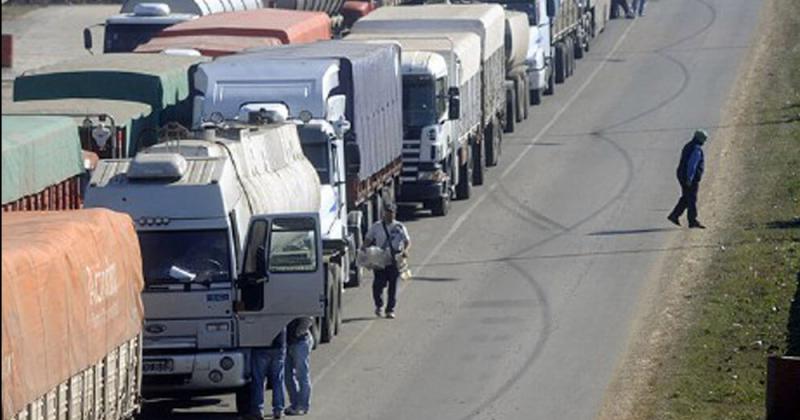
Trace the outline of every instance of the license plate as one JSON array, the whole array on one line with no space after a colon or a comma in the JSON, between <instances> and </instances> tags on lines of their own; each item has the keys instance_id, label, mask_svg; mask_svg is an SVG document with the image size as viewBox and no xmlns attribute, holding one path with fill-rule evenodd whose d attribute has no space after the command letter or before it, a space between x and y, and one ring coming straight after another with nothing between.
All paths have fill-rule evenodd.
<instances>
[{"instance_id":1,"label":"license plate","mask_svg":"<svg viewBox=\"0 0 800 420\"><path fill-rule=\"evenodd\" d=\"M170 359L152 359L150 360L144 360L142 367L143 373L167 373L172 372L174 368L173 361Z\"/></svg>"}]
</instances>

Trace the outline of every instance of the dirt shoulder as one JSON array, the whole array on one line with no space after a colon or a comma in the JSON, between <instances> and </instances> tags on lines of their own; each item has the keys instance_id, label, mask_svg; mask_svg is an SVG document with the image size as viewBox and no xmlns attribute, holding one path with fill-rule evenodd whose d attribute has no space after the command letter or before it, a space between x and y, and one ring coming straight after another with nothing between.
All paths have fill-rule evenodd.
<instances>
[{"instance_id":1,"label":"dirt shoulder","mask_svg":"<svg viewBox=\"0 0 800 420\"><path fill-rule=\"evenodd\" d=\"M766 343L767 339L758 339L764 320L748 325L749 321L736 316L737 305L764 306L771 297L736 297L743 302L727 302L728 294L717 283L729 280L717 271L730 269L730 276L741 276L747 269L729 263L731 258L745 260L769 251L758 230L767 228L765 222L750 220L752 229L744 232L742 218L741 209L758 219L785 213L790 230L777 233L775 251L788 255L800 248L790 232L800 213L796 194L792 205L791 191L777 191L774 197L759 197L782 202L770 210L753 195L753 184L766 182L753 176L753 170L761 170L753 159L754 141L766 135L787 137L789 145L797 130L793 125L792 113L800 114L800 93L782 92L786 98L797 98L796 105L790 99L774 120L765 117L774 110L779 98L765 99L763 93L787 84L800 87L786 71L775 71L775 67L796 64L786 58L786 52L796 60L798 43L791 38L800 8L790 0L765 0L749 57L739 70L736 95L732 95L722 113L721 126L715 131L707 148L710 163L700 196L702 220L710 221L711 228L702 232L686 232L675 239L670 249L680 249L664 255L643 295L626 353L609 388L598 418L602 420L634 420L660 418L730 418L714 409L713 403L729 404L740 410L746 405L743 419L763 409L763 394L755 391L764 384L758 382L759 369L766 367L766 358L760 353L781 353L786 343ZM719 378L706 377L705 382L689 377L697 365L714 364L713 370L734 381L740 379L735 369L739 354L721 356L727 352L740 353L739 345L725 349L731 343L713 335L717 324L726 324L718 328L741 328L746 338L748 326L755 329L745 346L761 346L744 363L761 365L749 366L755 385L750 384L744 397L727 390L720 390L724 395L714 395ZM791 281L779 283L773 294L778 302L785 297L787 307L793 291ZM775 267L770 274L780 277L797 268L789 262L787 266ZM787 313L777 314L780 303L767 308L777 316L765 323L770 327L777 319L786 319ZM713 314L716 304L721 312L732 311L729 318ZM786 324L776 326L775 336L781 336ZM704 413L697 416L684 414L683 408L687 413L698 411ZM778 189L786 186L780 182L769 186ZM753 240L755 249L741 242ZM780 159L776 150L768 159ZM796 172L784 174L800 180ZM800 141L793 156L800 155ZM773 147L767 142L758 147ZM773 167L772 173L785 170Z\"/></svg>"}]
</instances>

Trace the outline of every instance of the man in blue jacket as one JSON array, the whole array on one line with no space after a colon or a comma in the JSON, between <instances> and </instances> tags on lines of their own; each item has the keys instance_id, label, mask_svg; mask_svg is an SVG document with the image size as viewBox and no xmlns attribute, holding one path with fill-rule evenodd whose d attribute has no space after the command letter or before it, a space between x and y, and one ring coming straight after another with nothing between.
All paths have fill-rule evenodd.
<instances>
[{"instance_id":1,"label":"man in blue jacket","mask_svg":"<svg viewBox=\"0 0 800 420\"><path fill-rule=\"evenodd\" d=\"M704 157L702 147L707 139L707 133L703 130L697 130L694 134L692 140L683 147L681 154L680 162L677 169L677 178L681 188L682 194L677 204L668 217L671 222L680 226L679 218L688 208L688 220L690 228L706 229L697 219L697 210L696 205L699 186L704 170Z\"/></svg>"}]
</instances>

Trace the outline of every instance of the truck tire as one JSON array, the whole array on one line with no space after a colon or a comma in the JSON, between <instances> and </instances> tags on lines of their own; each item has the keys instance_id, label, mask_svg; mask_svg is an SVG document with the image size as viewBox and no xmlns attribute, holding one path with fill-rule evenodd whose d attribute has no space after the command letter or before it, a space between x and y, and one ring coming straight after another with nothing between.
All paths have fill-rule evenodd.
<instances>
[{"instance_id":1,"label":"truck tire","mask_svg":"<svg viewBox=\"0 0 800 420\"><path fill-rule=\"evenodd\" d=\"M530 105L537 105L541 104L542 96L542 90L539 89L529 90Z\"/></svg>"},{"instance_id":2,"label":"truck tire","mask_svg":"<svg viewBox=\"0 0 800 420\"><path fill-rule=\"evenodd\" d=\"M333 290L334 286L335 278L329 277L329 281L325 312L321 320L320 339L321 343L328 343L333 339L335 327L335 313L336 311L334 294ZM329 270L329 276L331 275Z\"/></svg>"},{"instance_id":3,"label":"truck tire","mask_svg":"<svg viewBox=\"0 0 800 420\"><path fill-rule=\"evenodd\" d=\"M563 42L558 42L555 47L554 64L554 82L560 84L565 82L567 76L565 48Z\"/></svg>"},{"instance_id":4,"label":"truck tire","mask_svg":"<svg viewBox=\"0 0 800 420\"><path fill-rule=\"evenodd\" d=\"M448 214L450 206L450 200L449 195L445 195L429 202L429 207L433 216L442 217L440 216L445 216Z\"/></svg>"},{"instance_id":5,"label":"truck tire","mask_svg":"<svg viewBox=\"0 0 800 420\"><path fill-rule=\"evenodd\" d=\"M472 177L473 181L473 185L479 186L483 184L484 180L484 174L486 166L485 163L485 158L483 150L484 147L482 143L475 143L474 145L472 157L473 157ZM484 143L486 140L484 138Z\"/></svg>"},{"instance_id":6,"label":"truck tire","mask_svg":"<svg viewBox=\"0 0 800 420\"><path fill-rule=\"evenodd\" d=\"M517 99L516 90L514 89L512 84L511 89L507 89L506 98L506 107L505 124L502 131L509 133L514 131L517 111ZM489 163L490 167L496 164L496 158L493 153L487 153L491 158ZM490 142L487 142L487 146L489 146ZM492 145L492 152L494 151Z\"/></svg>"},{"instance_id":7,"label":"truck tire","mask_svg":"<svg viewBox=\"0 0 800 420\"><path fill-rule=\"evenodd\" d=\"M567 37L565 44L564 54L566 62L566 77L568 78L572 76L574 72L574 46L575 42L573 37Z\"/></svg>"},{"instance_id":8,"label":"truck tire","mask_svg":"<svg viewBox=\"0 0 800 420\"><path fill-rule=\"evenodd\" d=\"M239 388L235 391L235 395L236 413L243 416L249 413L251 402L250 390L248 385Z\"/></svg>"},{"instance_id":9,"label":"truck tire","mask_svg":"<svg viewBox=\"0 0 800 420\"><path fill-rule=\"evenodd\" d=\"M576 59L582 59L584 55L584 45L588 45L588 42L584 39L579 37L577 42L574 48L574 55Z\"/></svg>"},{"instance_id":10,"label":"truck tire","mask_svg":"<svg viewBox=\"0 0 800 420\"><path fill-rule=\"evenodd\" d=\"M471 195L472 179L472 161L471 156L468 156L465 162L462 163L459 168L459 182L456 186L455 191L456 199L461 200L469 199Z\"/></svg>"}]
</instances>

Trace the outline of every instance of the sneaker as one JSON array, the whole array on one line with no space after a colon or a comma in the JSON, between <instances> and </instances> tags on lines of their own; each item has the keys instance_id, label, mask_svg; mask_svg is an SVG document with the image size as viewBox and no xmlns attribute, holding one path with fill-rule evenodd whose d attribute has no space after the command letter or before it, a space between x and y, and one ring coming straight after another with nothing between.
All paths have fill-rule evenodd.
<instances>
[{"instance_id":1,"label":"sneaker","mask_svg":"<svg viewBox=\"0 0 800 420\"><path fill-rule=\"evenodd\" d=\"M377 318L382 316L382 309L380 307L376 307L374 312Z\"/></svg>"},{"instance_id":2,"label":"sneaker","mask_svg":"<svg viewBox=\"0 0 800 420\"><path fill-rule=\"evenodd\" d=\"M308 410L304 409L287 408L289 409L285 410L285 414L289 416L302 416L307 414Z\"/></svg>"},{"instance_id":3,"label":"sneaker","mask_svg":"<svg viewBox=\"0 0 800 420\"><path fill-rule=\"evenodd\" d=\"M631 13L629 14L627 14L626 17L628 19L635 19L635 14Z\"/></svg>"},{"instance_id":4,"label":"sneaker","mask_svg":"<svg viewBox=\"0 0 800 420\"><path fill-rule=\"evenodd\" d=\"M282 418L283 411L281 410L275 410L273 413L273 417L274 419L278 419Z\"/></svg>"},{"instance_id":5,"label":"sneaker","mask_svg":"<svg viewBox=\"0 0 800 420\"><path fill-rule=\"evenodd\" d=\"M386 318L391 319L395 319L396 316L395 315L394 311L387 311L386 314Z\"/></svg>"},{"instance_id":6,"label":"sneaker","mask_svg":"<svg viewBox=\"0 0 800 420\"><path fill-rule=\"evenodd\" d=\"M678 217L673 215L669 215L667 218L669 221L678 226L680 226L680 223Z\"/></svg>"},{"instance_id":7,"label":"sneaker","mask_svg":"<svg viewBox=\"0 0 800 420\"><path fill-rule=\"evenodd\" d=\"M698 221L694 221L689 223L689 228L705 229L707 228Z\"/></svg>"}]
</instances>

